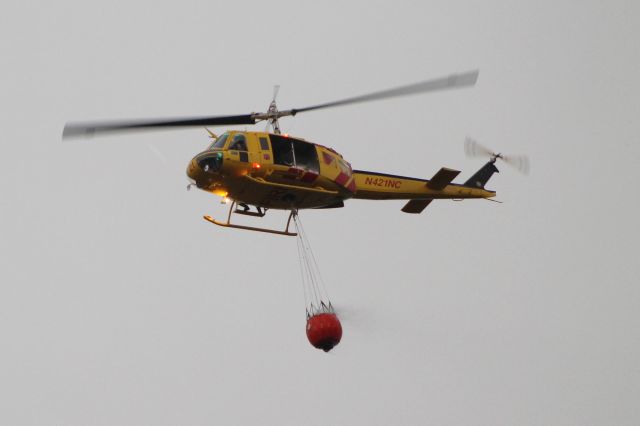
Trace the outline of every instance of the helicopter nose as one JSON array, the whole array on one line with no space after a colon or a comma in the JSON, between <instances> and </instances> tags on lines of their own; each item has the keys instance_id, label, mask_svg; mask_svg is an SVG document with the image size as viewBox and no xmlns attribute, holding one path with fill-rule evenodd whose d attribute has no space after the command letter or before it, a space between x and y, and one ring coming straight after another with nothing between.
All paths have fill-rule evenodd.
<instances>
[{"instance_id":1,"label":"helicopter nose","mask_svg":"<svg viewBox=\"0 0 640 426\"><path fill-rule=\"evenodd\" d=\"M191 160L187 168L187 175L190 179L191 181L196 182L197 182L200 177L201 172L195 160Z\"/></svg>"},{"instance_id":2,"label":"helicopter nose","mask_svg":"<svg viewBox=\"0 0 640 426\"><path fill-rule=\"evenodd\" d=\"M213 173L217 172L221 169L223 160L223 156L222 152L208 152L198 155L195 159L196 163L200 169L206 173Z\"/></svg>"},{"instance_id":3,"label":"helicopter nose","mask_svg":"<svg viewBox=\"0 0 640 426\"><path fill-rule=\"evenodd\" d=\"M187 169L187 175L192 179L197 181L209 177L217 172L219 172L222 166L223 158L223 154L220 152L206 152L198 155L191 160Z\"/></svg>"},{"instance_id":4,"label":"helicopter nose","mask_svg":"<svg viewBox=\"0 0 640 426\"><path fill-rule=\"evenodd\" d=\"M199 154L191 160L187 168L187 176L200 188L208 186L217 176L221 169L223 161L223 156L222 152L209 152L211 151Z\"/></svg>"}]
</instances>

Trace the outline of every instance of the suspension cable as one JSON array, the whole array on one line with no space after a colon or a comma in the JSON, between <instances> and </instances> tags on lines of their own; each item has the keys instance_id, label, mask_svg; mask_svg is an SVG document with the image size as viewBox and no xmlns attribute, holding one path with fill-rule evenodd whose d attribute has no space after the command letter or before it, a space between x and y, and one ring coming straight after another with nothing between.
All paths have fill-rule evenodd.
<instances>
[{"instance_id":1,"label":"suspension cable","mask_svg":"<svg viewBox=\"0 0 640 426\"><path fill-rule=\"evenodd\" d=\"M318 285L318 289L321 299L326 299L327 302L329 302L328 292L325 285L319 266L314 253L312 249L303 226L300 221L300 227L299 229L302 235L302 238L307 247L308 251L308 255L311 261L311 265L313 270L315 274L315 280Z\"/></svg>"},{"instance_id":2,"label":"suspension cable","mask_svg":"<svg viewBox=\"0 0 640 426\"><path fill-rule=\"evenodd\" d=\"M297 243L298 255L307 315L309 317L319 313L333 312L333 308L329 298L327 290L321 275L317 260L314 254L297 211L293 210L293 215L294 223L298 234Z\"/></svg>"}]
</instances>

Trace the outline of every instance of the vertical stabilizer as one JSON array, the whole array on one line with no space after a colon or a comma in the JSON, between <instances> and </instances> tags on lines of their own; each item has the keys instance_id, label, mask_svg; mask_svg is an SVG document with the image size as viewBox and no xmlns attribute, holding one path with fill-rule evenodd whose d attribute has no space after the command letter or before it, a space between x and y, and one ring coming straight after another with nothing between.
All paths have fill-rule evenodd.
<instances>
[{"instance_id":1,"label":"vertical stabilizer","mask_svg":"<svg viewBox=\"0 0 640 426\"><path fill-rule=\"evenodd\" d=\"M466 181L464 185L483 189L485 185L494 173L499 173L499 171L495 165L495 158L489 161L480 169Z\"/></svg>"}]
</instances>

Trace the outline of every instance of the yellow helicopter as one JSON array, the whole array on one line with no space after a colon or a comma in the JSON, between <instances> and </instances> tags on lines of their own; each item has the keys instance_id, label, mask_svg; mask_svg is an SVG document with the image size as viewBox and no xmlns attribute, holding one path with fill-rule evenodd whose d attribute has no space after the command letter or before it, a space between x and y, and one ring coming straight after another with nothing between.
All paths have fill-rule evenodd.
<instances>
[{"instance_id":1,"label":"yellow helicopter","mask_svg":"<svg viewBox=\"0 0 640 426\"><path fill-rule=\"evenodd\" d=\"M266 113L255 113L240 115L154 120L69 123L64 127L63 138L97 135L123 131L200 126L247 125L267 121L273 132L242 131L232 130L217 136L207 129L213 141L208 148L194 157L187 166L187 174L191 181L190 185L232 201L226 221L219 221L207 215L203 218L219 226L291 236L298 235L289 230L292 217L301 209L342 208L346 199L389 200L409 200L401 210L407 213L420 213L435 199L452 199L459 200L471 198L490 199L497 193L483 188L494 172L499 172L494 163L500 158L525 171L529 168L525 157L508 157L495 153L468 139L466 143L467 153L471 155L488 155L491 159L463 184L451 183L460 171L443 167L429 179L420 179L370 171L356 170L336 151L328 147L281 133L279 123L280 118L308 111L434 91L473 86L478 79L478 71L471 71L386 90L298 109L278 110L276 103L277 88ZM290 211L284 230L245 226L230 222L233 214L262 217L271 209Z\"/></svg>"}]
</instances>

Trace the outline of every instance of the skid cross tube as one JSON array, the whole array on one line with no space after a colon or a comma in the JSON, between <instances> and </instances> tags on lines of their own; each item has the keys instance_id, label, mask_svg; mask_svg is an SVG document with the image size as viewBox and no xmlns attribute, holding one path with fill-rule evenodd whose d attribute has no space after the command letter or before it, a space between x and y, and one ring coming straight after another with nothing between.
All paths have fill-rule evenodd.
<instances>
[{"instance_id":1,"label":"skid cross tube","mask_svg":"<svg viewBox=\"0 0 640 426\"><path fill-rule=\"evenodd\" d=\"M292 218L295 213L295 210L291 210L287 221L286 226L284 231L280 231L272 229L255 227L240 225L232 224L230 220L237 202L233 201L230 207L226 224L225 222L221 222L207 215L202 217L209 222L219 226L252 231L268 233L280 235L291 236L297 236L297 233L291 232L289 231L290 223Z\"/></svg>"}]
</instances>

